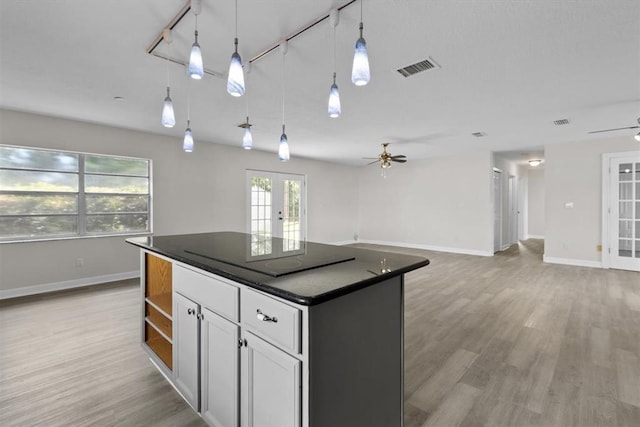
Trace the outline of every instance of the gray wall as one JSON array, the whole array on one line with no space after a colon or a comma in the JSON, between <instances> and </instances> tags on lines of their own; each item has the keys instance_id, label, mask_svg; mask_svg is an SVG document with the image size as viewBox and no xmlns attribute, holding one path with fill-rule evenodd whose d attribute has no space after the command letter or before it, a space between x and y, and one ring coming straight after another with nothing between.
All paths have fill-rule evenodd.
<instances>
[{"instance_id":1,"label":"gray wall","mask_svg":"<svg viewBox=\"0 0 640 427\"><path fill-rule=\"evenodd\" d=\"M153 189L154 233L160 235L224 230L245 231L245 208L246 202L245 169L256 169L303 174L307 176L308 197L307 238L314 241L329 242L352 240L357 228L358 172L355 168L323 162L294 158L288 163L279 162L274 154L196 141L195 153L188 154L181 151L181 142L176 138L80 122L4 110L0 110L0 143L5 144L147 158L153 159ZM124 242L124 237L110 237L22 243L0 244L0 292L12 289L29 287L36 292L39 286L47 284L75 285L120 277L124 273L133 274L139 268L137 250ZM77 257L84 257L84 267L76 267Z\"/></svg>"},{"instance_id":2,"label":"gray wall","mask_svg":"<svg viewBox=\"0 0 640 427\"><path fill-rule=\"evenodd\" d=\"M595 140L570 142L545 146L545 260L559 262L578 261L582 264L596 266L601 264L601 254L596 247L602 241L602 153L608 153L640 150L639 143L630 136L622 136ZM573 202L574 206L571 210L564 207L566 202Z\"/></svg>"},{"instance_id":3,"label":"gray wall","mask_svg":"<svg viewBox=\"0 0 640 427\"><path fill-rule=\"evenodd\" d=\"M492 155L488 152L460 156L411 161L391 168L386 179L380 177L380 168L371 166L361 170L359 199L360 211L360 223L359 232L361 240L487 255L492 254L492 202L491 191Z\"/></svg>"},{"instance_id":4,"label":"gray wall","mask_svg":"<svg viewBox=\"0 0 640 427\"><path fill-rule=\"evenodd\" d=\"M545 179L544 169L529 169L528 174L528 236L535 238L544 238L545 232L545 186L544 177Z\"/></svg>"}]
</instances>

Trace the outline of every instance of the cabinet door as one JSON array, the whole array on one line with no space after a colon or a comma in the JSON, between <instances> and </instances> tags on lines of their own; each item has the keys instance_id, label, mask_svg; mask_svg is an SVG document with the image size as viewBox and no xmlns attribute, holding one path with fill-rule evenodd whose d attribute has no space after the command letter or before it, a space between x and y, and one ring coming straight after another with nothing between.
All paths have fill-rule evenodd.
<instances>
[{"instance_id":1,"label":"cabinet door","mask_svg":"<svg viewBox=\"0 0 640 427\"><path fill-rule=\"evenodd\" d=\"M239 410L238 406L239 396L239 330L238 326L207 309L202 308L201 335L201 415L209 425L216 427L238 427Z\"/></svg>"},{"instance_id":2,"label":"cabinet door","mask_svg":"<svg viewBox=\"0 0 640 427\"><path fill-rule=\"evenodd\" d=\"M187 401L194 409L199 410L198 405L199 401L198 394L199 386L198 379L199 335L198 304L177 293L174 293L173 325L174 353L174 366L175 384Z\"/></svg>"},{"instance_id":3,"label":"cabinet door","mask_svg":"<svg viewBox=\"0 0 640 427\"><path fill-rule=\"evenodd\" d=\"M301 423L301 362L283 351L271 345L250 333L245 332L245 346L242 351L242 427L298 427Z\"/></svg>"}]
</instances>

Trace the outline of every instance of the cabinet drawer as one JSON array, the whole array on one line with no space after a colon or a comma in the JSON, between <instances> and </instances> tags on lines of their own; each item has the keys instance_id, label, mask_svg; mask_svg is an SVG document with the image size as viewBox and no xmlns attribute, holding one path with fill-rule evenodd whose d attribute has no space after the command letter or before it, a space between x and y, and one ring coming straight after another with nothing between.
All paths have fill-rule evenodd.
<instances>
[{"instance_id":1,"label":"cabinet drawer","mask_svg":"<svg viewBox=\"0 0 640 427\"><path fill-rule=\"evenodd\" d=\"M295 354L300 354L301 313L300 310L257 292L242 288L241 315L241 319L242 323L267 340L284 349Z\"/></svg>"},{"instance_id":2,"label":"cabinet drawer","mask_svg":"<svg viewBox=\"0 0 640 427\"><path fill-rule=\"evenodd\" d=\"M194 300L199 304L232 321L238 321L238 310L239 290L237 287L215 278L201 274L180 266L176 266L173 270L173 287L175 291Z\"/></svg>"}]
</instances>

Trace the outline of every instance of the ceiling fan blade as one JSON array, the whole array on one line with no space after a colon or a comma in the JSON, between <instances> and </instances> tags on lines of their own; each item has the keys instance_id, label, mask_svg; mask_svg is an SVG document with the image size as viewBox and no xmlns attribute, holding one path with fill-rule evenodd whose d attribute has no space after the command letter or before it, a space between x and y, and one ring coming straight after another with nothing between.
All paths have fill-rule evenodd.
<instances>
[{"instance_id":1,"label":"ceiling fan blade","mask_svg":"<svg viewBox=\"0 0 640 427\"><path fill-rule=\"evenodd\" d=\"M374 161L366 164L368 165L375 164L373 163L378 163L379 161L380 160L376 160Z\"/></svg>"},{"instance_id":2,"label":"ceiling fan blade","mask_svg":"<svg viewBox=\"0 0 640 427\"><path fill-rule=\"evenodd\" d=\"M389 160L396 162L402 163L406 163L407 161L406 159L402 159L392 158Z\"/></svg>"},{"instance_id":3,"label":"ceiling fan blade","mask_svg":"<svg viewBox=\"0 0 640 427\"><path fill-rule=\"evenodd\" d=\"M405 155L395 155L390 157L392 158L390 159L404 158L408 157Z\"/></svg>"},{"instance_id":4,"label":"ceiling fan blade","mask_svg":"<svg viewBox=\"0 0 640 427\"><path fill-rule=\"evenodd\" d=\"M377 157L364 157L361 159L372 160L374 159L379 160L379 158Z\"/></svg>"},{"instance_id":5,"label":"ceiling fan blade","mask_svg":"<svg viewBox=\"0 0 640 427\"><path fill-rule=\"evenodd\" d=\"M631 127L626 127L610 129L593 131L588 132L589 134L614 131L620 130L635 129L640 128L640 126L629 126Z\"/></svg>"}]
</instances>

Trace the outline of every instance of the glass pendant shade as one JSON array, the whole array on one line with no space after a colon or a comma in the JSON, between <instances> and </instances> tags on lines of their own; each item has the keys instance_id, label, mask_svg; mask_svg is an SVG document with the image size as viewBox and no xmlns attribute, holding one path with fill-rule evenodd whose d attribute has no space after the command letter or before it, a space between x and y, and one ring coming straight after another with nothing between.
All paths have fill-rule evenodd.
<instances>
[{"instance_id":1,"label":"glass pendant shade","mask_svg":"<svg viewBox=\"0 0 640 427\"><path fill-rule=\"evenodd\" d=\"M252 139L252 134L250 128L251 127L245 127L244 130L242 147L247 150L251 150L253 142Z\"/></svg>"},{"instance_id":2,"label":"glass pendant shade","mask_svg":"<svg viewBox=\"0 0 640 427\"><path fill-rule=\"evenodd\" d=\"M203 60L201 50L197 40L197 30L195 33L195 41L192 46L190 55L188 71L190 77L197 80L201 79L204 75Z\"/></svg>"},{"instance_id":3,"label":"glass pendant shade","mask_svg":"<svg viewBox=\"0 0 640 427\"><path fill-rule=\"evenodd\" d=\"M634 136L635 140L639 142L640 142L640 132Z\"/></svg>"},{"instance_id":4,"label":"glass pendant shade","mask_svg":"<svg viewBox=\"0 0 640 427\"><path fill-rule=\"evenodd\" d=\"M360 86L366 85L370 80L370 70L366 42L362 35L363 25L361 21L360 26L360 37L357 41L355 47L354 57L352 71L352 81L355 85Z\"/></svg>"},{"instance_id":5,"label":"glass pendant shade","mask_svg":"<svg viewBox=\"0 0 640 427\"><path fill-rule=\"evenodd\" d=\"M334 81L330 89L330 94L328 104L328 113L331 118L335 118L340 117L341 113L341 106L339 92L338 88Z\"/></svg>"},{"instance_id":6,"label":"glass pendant shade","mask_svg":"<svg viewBox=\"0 0 640 427\"><path fill-rule=\"evenodd\" d=\"M188 122L188 127L186 128L184 138L183 145L183 149L184 151L189 153L193 151L194 147L194 142L192 132L190 128L190 124Z\"/></svg>"},{"instance_id":7,"label":"glass pendant shade","mask_svg":"<svg viewBox=\"0 0 640 427\"><path fill-rule=\"evenodd\" d=\"M231 95L237 97L242 96L245 91L245 87L243 67L241 58L237 51L237 37L235 40L236 46L236 50L231 57L228 75L227 88L227 92Z\"/></svg>"},{"instance_id":8,"label":"glass pendant shade","mask_svg":"<svg viewBox=\"0 0 640 427\"><path fill-rule=\"evenodd\" d=\"M171 88L167 87L167 95L165 99L164 98L164 103L162 113L162 125L166 127L174 127L176 122L175 121L175 117L173 105L172 101L170 97L170 89Z\"/></svg>"},{"instance_id":9,"label":"glass pendant shade","mask_svg":"<svg viewBox=\"0 0 640 427\"><path fill-rule=\"evenodd\" d=\"M283 162L289 161L290 159L290 155L287 136L286 135L284 131L284 125L283 127L283 132L280 138L280 142L278 152L279 160Z\"/></svg>"}]
</instances>

